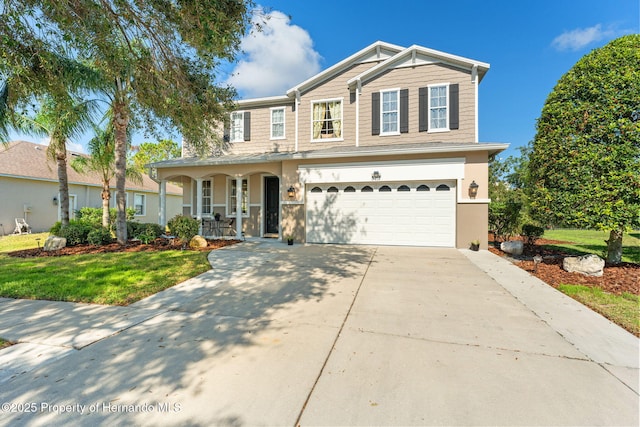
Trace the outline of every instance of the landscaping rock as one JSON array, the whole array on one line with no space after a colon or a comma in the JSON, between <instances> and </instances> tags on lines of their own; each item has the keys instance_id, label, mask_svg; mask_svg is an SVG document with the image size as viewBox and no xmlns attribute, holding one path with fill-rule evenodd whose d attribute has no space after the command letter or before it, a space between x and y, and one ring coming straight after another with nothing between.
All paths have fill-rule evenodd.
<instances>
[{"instance_id":1,"label":"landscaping rock","mask_svg":"<svg viewBox=\"0 0 640 427\"><path fill-rule=\"evenodd\" d=\"M521 255L523 252L523 242L518 240L514 241L501 242L500 249L504 252L510 254L517 255Z\"/></svg>"},{"instance_id":2,"label":"landscaping rock","mask_svg":"<svg viewBox=\"0 0 640 427\"><path fill-rule=\"evenodd\" d=\"M196 235L190 240L189 245L190 248L195 249L206 248L208 245L208 241L207 243L206 239L199 235Z\"/></svg>"},{"instance_id":3,"label":"landscaping rock","mask_svg":"<svg viewBox=\"0 0 640 427\"><path fill-rule=\"evenodd\" d=\"M46 240L44 244L44 248L42 248L46 251L52 251L61 249L65 247L66 247L67 239L63 237L53 236L49 236Z\"/></svg>"},{"instance_id":4,"label":"landscaping rock","mask_svg":"<svg viewBox=\"0 0 640 427\"><path fill-rule=\"evenodd\" d=\"M603 270L606 262L598 256L593 254L591 255L587 255L576 257L567 257L563 259L563 269L568 272L577 272L589 276L594 276L599 277L603 275Z\"/></svg>"}]
</instances>

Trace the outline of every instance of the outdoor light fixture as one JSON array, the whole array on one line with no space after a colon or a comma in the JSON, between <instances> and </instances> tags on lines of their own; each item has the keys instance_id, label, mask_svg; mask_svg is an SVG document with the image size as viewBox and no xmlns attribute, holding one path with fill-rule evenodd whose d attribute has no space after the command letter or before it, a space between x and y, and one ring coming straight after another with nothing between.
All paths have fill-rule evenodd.
<instances>
[{"instance_id":1,"label":"outdoor light fixture","mask_svg":"<svg viewBox=\"0 0 640 427\"><path fill-rule=\"evenodd\" d=\"M473 180L471 184L469 186L468 194L471 199L475 199L477 195L479 185Z\"/></svg>"},{"instance_id":2,"label":"outdoor light fixture","mask_svg":"<svg viewBox=\"0 0 640 427\"><path fill-rule=\"evenodd\" d=\"M54 196L52 200L53 204L54 205L58 205L58 200L57 196Z\"/></svg>"},{"instance_id":3,"label":"outdoor light fixture","mask_svg":"<svg viewBox=\"0 0 640 427\"><path fill-rule=\"evenodd\" d=\"M294 198L296 194L296 189L292 186L290 186L287 191L289 199L290 198Z\"/></svg>"},{"instance_id":4,"label":"outdoor light fixture","mask_svg":"<svg viewBox=\"0 0 640 427\"><path fill-rule=\"evenodd\" d=\"M372 174L372 180L376 180L376 181L381 179L381 175L380 175L379 171L374 171Z\"/></svg>"}]
</instances>

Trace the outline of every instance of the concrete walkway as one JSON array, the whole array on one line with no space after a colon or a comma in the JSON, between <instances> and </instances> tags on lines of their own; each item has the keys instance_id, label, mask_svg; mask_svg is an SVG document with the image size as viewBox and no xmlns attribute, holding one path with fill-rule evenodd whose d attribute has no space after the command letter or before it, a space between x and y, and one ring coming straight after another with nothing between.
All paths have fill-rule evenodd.
<instances>
[{"instance_id":1,"label":"concrete walkway","mask_svg":"<svg viewBox=\"0 0 640 427\"><path fill-rule=\"evenodd\" d=\"M0 425L340 425L638 425L638 339L489 252L471 252L448 249L281 244L262 240L247 242L210 253L213 270L125 308L51 302L0 300L0 336L25 343L0 351L0 403L9 403L1 408Z\"/></svg>"}]
</instances>

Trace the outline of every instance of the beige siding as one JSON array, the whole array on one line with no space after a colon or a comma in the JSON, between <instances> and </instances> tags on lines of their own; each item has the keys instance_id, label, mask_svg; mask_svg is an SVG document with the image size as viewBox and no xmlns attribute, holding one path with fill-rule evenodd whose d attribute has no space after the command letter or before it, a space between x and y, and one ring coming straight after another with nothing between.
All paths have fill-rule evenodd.
<instances>
[{"instance_id":1,"label":"beige siding","mask_svg":"<svg viewBox=\"0 0 640 427\"><path fill-rule=\"evenodd\" d=\"M274 106L270 105L265 107L240 109L239 111L251 112L251 127L250 140L241 142L230 143L230 152L237 154L257 153L283 151L293 151L295 143L295 114L293 107L293 103L286 105L278 105ZM285 139L271 139L271 109L276 107L283 107L285 111Z\"/></svg>"},{"instance_id":2,"label":"beige siding","mask_svg":"<svg viewBox=\"0 0 640 427\"><path fill-rule=\"evenodd\" d=\"M0 233L8 234L12 233L15 227L15 218L25 218L24 205L30 207L31 212L26 212L26 220L35 232L48 231L58 219L58 205L53 204L53 198L58 196L58 182L17 178L0 177L0 192L3 196L3 207L0 211ZM75 195L76 201L76 211L85 206L97 208L102 206L101 193L101 187L73 184L69 184L69 195ZM144 194L146 198L146 215L134 217L136 221L158 223L159 217L159 201L158 194L150 192L127 190L127 206L132 208L134 193ZM182 195L168 194L167 199L167 215L168 219L182 212ZM114 206L113 200L110 207Z\"/></svg>"},{"instance_id":3,"label":"beige siding","mask_svg":"<svg viewBox=\"0 0 640 427\"><path fill-rule=\"evenodd\" d=\"M394 69L363 85L360 100L360 146L375 145L385 145L397 143L450 142L475 142L475 88L469 72L438 64L432 64L408 68ZM446 132L418 132L418 126L419 88L442 83L459 84L459 105L460 129ZM409 90L409 132L396 136L380 136L371 134L371 119L372 93L382 90L396 88Z\"/></svg>"}]
</instances>

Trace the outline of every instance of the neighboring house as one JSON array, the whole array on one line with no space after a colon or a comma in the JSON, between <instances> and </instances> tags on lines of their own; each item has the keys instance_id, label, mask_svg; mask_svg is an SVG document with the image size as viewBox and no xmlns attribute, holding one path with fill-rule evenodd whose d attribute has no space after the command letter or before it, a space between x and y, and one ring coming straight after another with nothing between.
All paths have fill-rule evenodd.
<instances>
[{"instance_id":1,"label":"neighboring house","mask_svg":"<svg viewBox=\"0 0 640 427\"><path fill-rule=\"evenodd\" d=\"M216 213L236 219L235 228L247 236L283 237L289 235L302 242L469 247L470 242L477 239L486 247L488 212L488 157L507 148L508 144L478 143L478 85L489 68L488 64L418 46L406 48L382 42L377 42L292 88L281 96L239 101L224 131L226 147L212 151L210 157L193 157L188 146L183 146L183 158L151 164L154 177L163 183L176 180L183 183L185 212L203 220Z\"/></svg>"},{"instance_id":2,"label":"neighboring house","mask_svg":"<svg viewBox=\"0 0 640 427\"><path fill-rule=\"evenodd\" d=\"M46 146L23 141L14 141L4 145L0 143L0 229L1 234L11 234L15 228L15 218L24 218L31 227L34 232L48 231L53 224L60 219L59 188L56 163L47 157ZM83 207L102 207L101 193L102 189L102 181L96 173L79 174L68 165L68 177L70 201L70 217L74 217L76 211ZM159 185L146 175L142 185L127 182L127 206L136 209L135 221L157 223L159 219ZM182 189L175 185L167 186L166 213L172 216L182 212ZM113 180L110 206L115 208L115 180ZM78 153L68 152L68 161L70 162Z\"/></svg>"}]
</instances>

